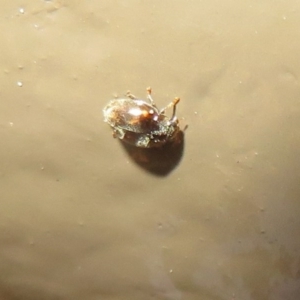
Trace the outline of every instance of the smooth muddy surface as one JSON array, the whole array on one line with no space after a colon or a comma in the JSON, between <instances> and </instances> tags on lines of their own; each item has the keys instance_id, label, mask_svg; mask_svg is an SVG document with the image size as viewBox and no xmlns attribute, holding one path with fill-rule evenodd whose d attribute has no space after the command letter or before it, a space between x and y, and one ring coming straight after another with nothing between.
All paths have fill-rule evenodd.
<instances>
[{"instance_id":1,"label":"smooth muddy surface","mask_svg":"<svg viewBox=\"0 0 300 300\"><path fill-rule=\"evenodd\" d=\"M0 138L0 177L1 199L0 222L0 300L99 300L155 300L298 300L300 293L300 157L300 1L282 1L218 0L188 1L154 0L100 1L62 0L53 1L31 0L13 1L5 0L1 2L0 21ZM154 99L159 107L164 107L177 96L181 98L176 111L182 128L188 125L180 152L165 151L163 155L148 158L145 153L132 153L113 137L109 126L103 122L102 109L114 95L122 96L128 91L145 100L147 86L152 86ZM142 166L152 159L155 166L161 166L177 155L178 159L166 174L155 174Z\"/></svg>"}]
</instances>

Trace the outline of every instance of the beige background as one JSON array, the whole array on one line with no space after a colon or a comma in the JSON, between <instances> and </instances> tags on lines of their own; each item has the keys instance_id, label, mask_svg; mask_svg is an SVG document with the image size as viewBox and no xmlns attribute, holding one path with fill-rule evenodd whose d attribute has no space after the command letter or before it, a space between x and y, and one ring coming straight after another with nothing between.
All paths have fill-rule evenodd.
<instances>
[{"instance_id":1,"label":"beige background","mask_svg":"<svg viewBox=\"0 0 300 300\"><path fill-rule=\"evenodd\" d=\"M300 2L295 0L284 1L222 0L173 0L81 1L2 0L0 15L0 138L0 174L1 200L0 223L0 298L5 300L84 299L126 299L261 300L297 300L300 294L300 187L299 183L300 111ZM167 177L156 177L139 168L129 157L117 141L112 138L110 129L102 121L102 109L115 93L122 95L129 89L141 98L145 97L145 88L150 85L153 89L153 95L160 108L170 102L176 95L183 99L178 106L178 117L189 126L185 136L185 150L180 165Z\"/></svg>"}]
</instances>

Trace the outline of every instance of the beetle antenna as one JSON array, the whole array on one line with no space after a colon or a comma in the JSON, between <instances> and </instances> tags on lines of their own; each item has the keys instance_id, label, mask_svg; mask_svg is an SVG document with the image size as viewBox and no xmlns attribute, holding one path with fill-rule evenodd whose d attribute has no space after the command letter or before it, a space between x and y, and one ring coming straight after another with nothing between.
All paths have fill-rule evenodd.
<instances>
[{"instance_id":1,"label":"beetle antenna","mask_svg":"<svg viewBox=\"0 0 300 300\"><path fill-rule=\"evenodd\" d=\"M175 97L173 101L170 103L164 108L160 111L160 114L164 114L166 110L167 109L173 107L173 111L172 115L171 120L175 117L177 116L175 116L176 112L176 105L179 103L180 99L179 97Z\"/></svg>"},{"instance_id":2,"label":"beetle antenna","mask_svg":"<svg viewBox=\"0 0 300 300\"><path fill-rule=\"evenodd\" d=\"M127 97L134 100L135 99L137 98L128 90L126 94Z\"/></svg>"},{"instance_id":3,"label":"beetle antenna","mask_svg":"<svg viewBox=\"0 0 300 300\"><path fill-rule=\"evenodd\" d=\"M179 97L175 97L172 103L173 107L173 111L171 119L172 119L173 121L174 117L176 117L176 105L179 103L180 99Z\"/></svg>"},{"instance_id":4,"label":"beetle antenna","mask_svg":"<svg viewBox=\"0 0 300 300\"><path fill-rule=\"evenodd\" d=\"M147 98L150 102L152 106L156 107L156 106L153 99L151 95L152 94L152 90L151 87L149 87L145 90L147 90Z\"/></svg>"}]
</instances>

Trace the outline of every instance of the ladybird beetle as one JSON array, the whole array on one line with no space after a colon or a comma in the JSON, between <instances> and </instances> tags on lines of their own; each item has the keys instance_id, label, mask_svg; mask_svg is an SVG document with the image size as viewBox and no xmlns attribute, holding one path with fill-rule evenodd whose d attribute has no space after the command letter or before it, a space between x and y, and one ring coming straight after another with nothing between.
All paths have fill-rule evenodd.
<instances>
[{"instance_id":1,"label":"ladybird beetle","mask_svg":"<svg viewBox=\"0 0 300 300\"><path fill-rule=\"evenodd\" d=\"M104 121L110 125L113 130L113 136L118 138L123 141L132 145L143 148L159 147L175 139L175 138L180 130L178 120L176 116L176 106L179 102L181 100L177 97L169 104L164 108L160 110L157 108L151 95L151 88L147 88L147 101L138 99L128 91L127 94L127 98L115 99L110 101L107 106L103 109ZM166 117L165 112L169 108L174 108L171 117Z\"/></svg>"}]
</instances>

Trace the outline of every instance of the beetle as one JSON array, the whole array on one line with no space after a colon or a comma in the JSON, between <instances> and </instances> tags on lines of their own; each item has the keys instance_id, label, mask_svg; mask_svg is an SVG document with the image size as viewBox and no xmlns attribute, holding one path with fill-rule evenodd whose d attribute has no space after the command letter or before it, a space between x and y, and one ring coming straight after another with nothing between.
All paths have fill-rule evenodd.
<instances>
[{"instance_id":1,"label":"beetle","mask_svg":"<svg viewBox=\"0 0 300 300\"><path fill-rule=\"evenodd\" d=\"M174 140L180 130L179 126L179 122L176 116L176 106L179 102L181 98L175 97L174 100L161 110L158 109L151 95L152 91L150 87L147 90L147 101L143 100L137 98L128 91L127 94L127 98L121 98L112 100L103 108L104 120L112 128L114 137L132 145L143 148L159 147ZM165 111L170 108L173 108L171 117L166 116Z\"/></svg>"}]
</instances>

